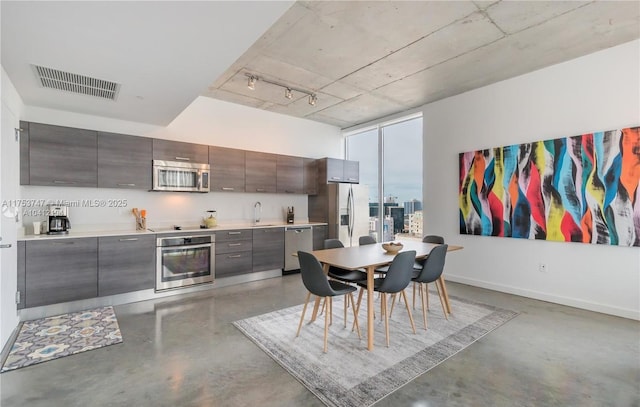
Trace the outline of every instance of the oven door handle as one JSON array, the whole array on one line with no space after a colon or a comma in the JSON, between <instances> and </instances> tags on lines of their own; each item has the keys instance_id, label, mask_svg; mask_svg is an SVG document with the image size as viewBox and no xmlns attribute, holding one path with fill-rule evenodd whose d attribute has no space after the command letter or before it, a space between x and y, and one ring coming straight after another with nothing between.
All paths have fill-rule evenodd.
<instances>
[{"instance_id":1,"label":"oven door handle","mask_svg":"<svg viewBox=\"0 0 640 407\"><path fill-rule=\"evenodd\" d=\"M175 250L196 249L201 248L211 248L213 247L212 243L207 243L203 244L191 245L169 246L159 246L158 248L161 250L170 250L168 249Z\"/></svg>"}]
</instances>

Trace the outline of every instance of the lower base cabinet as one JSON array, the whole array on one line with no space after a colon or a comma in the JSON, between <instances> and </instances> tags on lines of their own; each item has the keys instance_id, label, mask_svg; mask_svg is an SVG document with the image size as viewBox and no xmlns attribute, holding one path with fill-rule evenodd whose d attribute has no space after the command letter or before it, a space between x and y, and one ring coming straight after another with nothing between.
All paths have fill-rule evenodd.
<instances>
[{"instance_id":1,"label":"lower base cabinet","mask_svg":"<svg viewBox=\"0 0 640 407\"><path fill-rule=\"evenodd\" d=\"M155 288L155 278L156 242L155 235L132 235L125 236L99 237L98 242L98 295L103 296Z\"/></svg>"},{"instance_id":2,"label":"lower base cabinet","mask_svg":"<svg viewBox=\"0 0 640 407\"><path fill-rule=\"evenodd\" d=\"M71 238L66 239L26 242L25 251L25 307L33 307L97 297L98 292L98 238Z\"/></svg>"},{"instance_id":3,"label":"lower base cabinet","mask_svg":"<svg viewBox=\"0 0 640 407\"><path fill-rule=\"evenodd\" d=\"M215 278L219 278L250 273L252 270L252 230L246 229L241 230L225 231L216 232L215 254Z\"/></svg>"},{"instance_id":4,"label":"lower base cabinet","mask_svg":"<svg viewBox=\"0 0 640 407\"><path fill-rule=\"evenodd\" d=\"M312 227L313 235L313 250L320 250L324 249L324 240L328 238L328 226L324 225L316 225Z\"/></svg>"},{"instance_id":5,"label":"lower base cabinet","mask_svg":"<svg viewBox=\"0 0 640 407\"><path fill-rule=\"evenodd\" d=\"M253 272L280 269L284 268L284 255L285 239L284 228L266 228L262 229L257 229L253 230Z\"/></svg>"}]
</instances>

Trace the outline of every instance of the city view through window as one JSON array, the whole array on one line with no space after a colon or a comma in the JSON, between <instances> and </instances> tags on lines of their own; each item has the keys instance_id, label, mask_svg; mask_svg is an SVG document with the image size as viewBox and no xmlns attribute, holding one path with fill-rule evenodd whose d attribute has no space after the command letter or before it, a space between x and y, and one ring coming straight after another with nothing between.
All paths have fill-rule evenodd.
<instances>
[{"instance_id":1,"label":"city view through window","mask_svg":"<svg viewBox=\"0 0 640 407\"><path fill-rule=\"evenodd\" d=\"M422 117L412 119L378 127L350 135L346 138L347 146L347 159L360 162L360 184L368 186L369 194L369 234L379 242L393 240L406 235L421 237L423 233L422 210Z\"/></svg>"}]
</instances>

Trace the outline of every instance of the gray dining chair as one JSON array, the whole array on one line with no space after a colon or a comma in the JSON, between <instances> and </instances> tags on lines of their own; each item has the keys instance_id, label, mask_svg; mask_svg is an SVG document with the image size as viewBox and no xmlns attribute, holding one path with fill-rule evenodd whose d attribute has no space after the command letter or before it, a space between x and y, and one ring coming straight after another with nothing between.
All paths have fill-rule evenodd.
<instances>
[{"instance_id":1,"label":"gray dining chair","mask_svg":"<svg viewBox=\"0 0 640 407\"><path fill-rule=\"evenodd\" d=\"M439 280L443 272L447 253L448 245L444 244L432 249L428 256L423 262L421 270L414 270L412 280L414 283L414 309L415 307L415 286L419 287L422 307L423 318L425 330L427 329L427 314L428 292L428 283L435 283L436 288L442 306L444 317L448 320L448 316L443 293L439 285Z\"/></svg>"},{"instance_id":2,"label":"gray dining chair","mask_svg":"<svg viewBox=\"0 0 640 407\"><path fill-rule=\"evenodd\" d=\"M444 238L442 236L434 235L427 235L423 237L422 241L425 243L444 244L445 242Z\"/></svg>"},{"instance_id":3,"label":"gray dining chair","mask_svg":"<svg viewBox=\"0 0 640 407\"><path fill-rule=\"evenodd\" d=\"M360 236L359 239L359 244L360 246L374 244L376 243L376 240L371 236L366 235L364 236Z\"/></svg>"},{"instance_id":4,"label":"gray dining chair","mask_svg":"<svg viewBox=\"0 0 640 407\"><path fill-rule=\"evenodd\" d=\"M446 243L443 237L438 235L427 235L422 238L423 243L442 244ZM416 261L414 265L414 272L418 273L422 270L425 259L421 259ZM414 283L413 294L413 303L412 305L415 310L416 289L416 285ZM427 295L427 310L429 307L429 299ZM428 292L428 283L425 287L425 291ZM422 293L422 291L419 292Z\"/></svg>"},{"instance_id":5,"label":"gray dining chair","mask_svg":"<svg viewBox=\"0 0 640 407\"><path fill-rule=\"evenodd\" d=\"M325 313L324 342L323 352L326 353L328 346L328 339L329 319L332 312L332 298L341 295L345 295L345 302L349 301L353 310L354 322L359 338L361 337L353 295L357 288L353 286L334 280L329 280L323 271L320 263L313 254L301 251L298 251L302 281L308 292L303 308L298 328L296 334L298 338L310 298L312 294L318 297L324 298L327 309ZM345 328L346 326L346 314L345 316Z\"/></svg>"},{"instance_id":6,"label":"gray dining chair","mask_svg":"<svg viewBox=\"0 0 640 407\"><path fill-rule=\"evenodd\" d=\"M415 325L407 299L404 290L410 283L413 276L413 264L415 260L416 251L399 252L394 258L384 278L375 278L373 290L377 292L381 293L381 306L382 312L385 322L385 328L386 344L388 348L390 343L389 332L389 317L390 315L387 304L387 294L395 295L400 293L404 300L411 325L414 335L416 332ZM361 281L356 284L361 287L356 308L356 313L358 313L364 292L368 288L367 281Z\"/></svg>"},{"instance_id":7,"label":"gray dining chair","mask_svg":"<svg viewBox=\"0 0 640 407\"><path fill-rule=\"evenodd\" d=\"M366 280L367 276L366 272L359 270L350 270L344 269L337 267L331 266L328 271L328 276L334 279L349 283L355 283L359 281ZM344 246L340 240L336 239L326 239L324 242L324 249L343 248Z\"/></svg>"}]
</instances>

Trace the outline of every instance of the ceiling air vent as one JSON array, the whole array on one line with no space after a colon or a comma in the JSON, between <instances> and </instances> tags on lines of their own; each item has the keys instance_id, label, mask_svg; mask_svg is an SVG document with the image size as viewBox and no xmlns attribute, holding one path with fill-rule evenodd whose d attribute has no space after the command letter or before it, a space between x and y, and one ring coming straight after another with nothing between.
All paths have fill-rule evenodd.
<instances>
[{"instance_id":1,"label":"ceiling air vent","mask_svg":"<svg viewBox=\"0 0 640 407\"><path fill-rule=\"evenodd\" d=\"M36 65L32 65L35 73L39 82L43 87L96 97L115 101L120 88L120 84L104 80L49 68Z\"/></svg>"}]
</instances>

